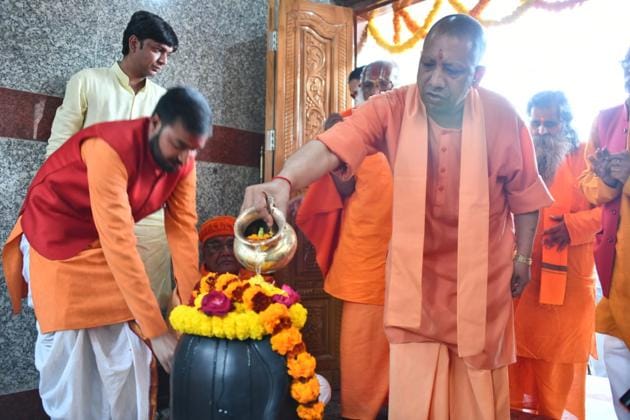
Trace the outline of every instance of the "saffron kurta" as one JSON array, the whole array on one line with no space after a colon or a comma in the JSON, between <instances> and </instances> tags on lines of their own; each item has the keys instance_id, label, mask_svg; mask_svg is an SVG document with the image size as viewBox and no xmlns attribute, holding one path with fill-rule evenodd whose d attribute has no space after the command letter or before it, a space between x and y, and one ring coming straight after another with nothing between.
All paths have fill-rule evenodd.
<instances>
[{"instance_id":1,"label":"saffron kurta","mask_svg":"<svg viewBox=\"0 0 630 420\"><path fill-rule=\"evenodd\" d=\"M537 172L533 148L527 129L509 104L500 96L485 90L471 89L465 100L462 129L444 129L427 117L416 85L396 89L373 98L354 112L353 116L317 137L345 163L346 173L354 173L366 155L382 150L388 157L394 175L393 230L387 269L385 308L385 326L390 345L390 417L395 418L486 418L506 418L509 414L507 365L515 359L510 281L513 270L514 235L511 211L516 214L533 212L551 203L550 197ZM468 250L465 255L458 255L458 246ZM469 220L461 230L458 225L461 219Z\"/></svg>"},{"instance_id":2,"label":"saffron kurta","mask_svg":"<svg viewBox=\"0 0 630 420\"><path fill-rule=\"evenodd\" d=\"M99 238L89 248L67 260L52 260L44 258L31 246L31 287L36 315L43 333L71 329L80 329L113 324L135 319L148 339L164 334L167 329L141 260L136 252L128 252L135 248L136 240L127 194L127 172L121 159L111 146L97 138L82 142L81 155L88 168L90 199L94 222L99 232ZM182 301L186 301L199 277L197 268L198 256L195 201L196 177L194 168L177 186L167 202L165 223L166 233L172 253L175 276ZM19 310L19 295L26 290L21 275L22 257L18 246L22 232L19 220L10 235L3 252L4 270L15 310Z\"/></svg>"},{"instance_id":3,"label":"saffron kurta","mask_svg":"<svg viewBox=\"0 0 630 420\"><path fill-rule=\"evenodd\" d=\"M383 323L383 310L385 283L385 265L388 245L391 234L392 206L392 185L391 170L386 158L381 152L367 157L358 169L355 178L355 190L345 201L339 196L331 176L327 174L310 186L298 211L296 221L298 226L315 247L318 263L325 276L324 291L343 301L340 344L341 402L341 413L343 418L362 419L375 418L386 399L388 390L389 350Z\"/></svg>"},{"instance_id":4,"label":"saffron kurta","mask_svg":"<svg viewBox=\"0 0 630 420\"><path fill-rule=\"evenodd\" d=\"M467 365L482 369L491 369L504 366L514 361L514 343L510 286L514 237L511 214L535 211L551 203L550 197L537 172L533 148L527 129L509 104L502 97L480 88L479 93L484 108L487 149L490 216L489 249L490 260L486 301L487 312L485 344L482 353L466 358ZM425 223L426 229L425 238L417 238L425 243L421 301L422 323L412 330L385 325L390 343L421 342L440 342L457 349L457 242L459 210L459 171L461 130L443 129L429 119L429 148L426 215L424 221L417 221L410 208L405 222L409 224ZM418 86L407 86L377 96L356 110L350 118L318 136L346 165L349 173L355 172L366 155L381 151L385 152L394 168L394 185L397 177L395 160L413 160L414 156L396 155L407 100L419 100ZM386 311L398 313L403 317L412 308L388 307L386 301ZM393 267L388 266L390 284ZM394 208L398 198L394 195ZM392 243L397 240L394 232Z\"/></svg>"},{"instance_id":5,"label":"saffron kurta","mask_svg":"<svg viewBox=\"0 0 630 420\"><path fill-rule=\"evenodd\" d=\"M595 310L593 242L601 224L601 207L593 208L581 192L578 179L586 167L583 156L585 144L578 149L570 154L560 166L549 188L555 200L554 204L543 212L543 217L548 219L551 214L562 214L570 237L570 245L567 249L566 289L558 304L541 304L541 263L543 259L543 232L545 223L540 220L534 243L532 257L532 278L518 302L515 312L515 325L518 361L510 367L511 407L532 409L554 418L560 418L565 408L579 418L584 418L586 364L593 346ZM577 402L577 407L568 407L567 402L571 390L582 392L571 399Z\"/></svg>"}]
</instances>

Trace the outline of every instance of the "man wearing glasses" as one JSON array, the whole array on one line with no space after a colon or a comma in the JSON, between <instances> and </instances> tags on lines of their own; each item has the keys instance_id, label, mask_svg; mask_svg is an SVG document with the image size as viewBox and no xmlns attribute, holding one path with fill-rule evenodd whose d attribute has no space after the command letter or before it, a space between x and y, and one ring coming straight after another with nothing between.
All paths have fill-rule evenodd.
<instances>
[{"instance_id":1,"label":"man wearing glasses","mask_svg":"<svg viewBox=\"0 0 630 420\"><path fill-rule=\"evenodd\" d=\"M515 305L515 325L517 352L517 362L509 366L511 407L518 410L527 409L551 418L562 418L563 412L568 411L577 418L585 418L585 384L588 358L593 345L595 304L594 297L594 271L593 242L601 224L601 209L593 207L575 186L586 167L583 157L585 146L579 144L576 133L571 125L572 114L564 94L558 91L543 91L533 96L527 107L539 171L555 200L551 206L543 209L533 245L532 257L531 281Z\"/></svg>"},{"instance_id":2,"label":"man wearing glasses","mask_svg":"<svg viewBox=\"0 0 630 420\"><path fill-rule=\"evenodd\" d=\"M376 61L366 65L360 76L360 82L358 86L358 94L352 98L355 99L355 107L368 100L373 95L391 90L393 87L398 75L398 68L395 63L387 61ZM343 117L351 115L351 110L341 113Z\"/></svg>"},{"instance_id":3,"label":"man wearing glasses","mask_svg":"<svg viewBox=\"0 0 630 420\"><path fill-rule=\"evenodd\" d=\"M389 387L389 347L384 330L383 311L385 283L385 264L388 244L391 237L392 199L393 190L391 170L384 153L378 153L366 158L350 181L342 181L336 174L327 174L310 187L299 209L296 221L302 231L315 247L317 262L325 278L324 289L327 293L343 301L340 342L341 403L341 417L352 419L377 418L386 400ZM398 69L393 62L377 61L366 66L362 73L358 97L364 101L380 93L392 90ZM330 115L323 126L327 129L351 115L354 110L350 109L342 113Z\"/></svg>"},{"instance_id":4,"label":"man wearing glasses","mask_svg":"<svg viewBox=\"0 0 630 420\"><path fill-rule=\"evenodd\" d=\"M591 203L603 205L601 230L597 235L595 249L595 263L604 295L596 308L596 331L604 335L604 360L611 386L616 413L619 419L630 419L630 412L624 408L619 399L630 387L630 285L630 157L628 137L630 97L623 104L600 112L595 121L585 153L587 160L588 170L581 179L582 190ZM630 94L630 51L629 49L622 63L626 91Z\"/></svg>"}]
</instances>

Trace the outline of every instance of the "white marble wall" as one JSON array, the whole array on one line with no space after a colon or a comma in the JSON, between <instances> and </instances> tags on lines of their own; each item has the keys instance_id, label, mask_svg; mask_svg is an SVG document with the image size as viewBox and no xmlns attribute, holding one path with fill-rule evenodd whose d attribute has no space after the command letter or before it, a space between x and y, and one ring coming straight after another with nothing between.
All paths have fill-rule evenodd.
<instances>
[{"instance_id":1,"label":"white marble wall","mask_svg":"<svg viewBox=\"0 0 630 420\"><path fill-rule=\"evenodd\" d=\"M215 124L253 131L264 131L266 21L267 5L266 0L146 0L136 1L114 0L36 0L32 1L0 0L0 86L15 89L58 96L63 96L65 84L70 75L83 68L109 66L121 57L122 34L133 11L147 10L158 14L171 24L179 38L180 46L163 73L155 80L166 87L182 84L195 86L207 96L215 112Z\"/></svg>"},{"instance_id":2,"label":"white marble wall","mask_svg":"<svg viewBox=\"0 0 630 420\"><path fill-rule=\"evenodd\" d=\"M165 87L183 84L195 86L206 95L214 109L214 124L262 133L264 125L266 21L267 5L266 0L187 0L143 0L139 1L105 0L84 1L80 0L0 0L0 87L62 97L68 76L83 68L108 66L121 57L122 33L132 12L143 9L159 14L173 26L180 40L180 48L172 57L165 71L156 80ZM33 365L33 352L35 332L33 313L28 310L17 316L11 314L5 283L1 277L0 288L0 395L37 388L37 373ZM0 241L4 242L13 224L30 180L43 160L45 143L0 137L0 235ZM200 221L217 214L237 214L244 187L258 180L259 168L200 162L198 168L198 210Z\"/></svg>"}]
</instances>

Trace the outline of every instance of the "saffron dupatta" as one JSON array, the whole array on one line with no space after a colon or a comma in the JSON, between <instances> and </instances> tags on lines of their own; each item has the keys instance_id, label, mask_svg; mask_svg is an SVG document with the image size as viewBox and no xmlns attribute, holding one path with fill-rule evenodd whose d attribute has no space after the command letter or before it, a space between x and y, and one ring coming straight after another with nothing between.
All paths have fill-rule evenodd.
<instances>
[{"instance_id":1,"label":"saffron dupatta","mask_svg":"<svg viewBox=\"0 0 630 420\"><path fill-rule=\"evenodd\" d=\"M424 222L426 205L428 154L428 117L416 86L407 91L405 109L394 166L394 196L392 240L389 257L388 285L386 294L385 325L417 332L421 326L423 256L425 236ZM459 197L459 208L457 262L457 332L458 352L460 357L477 355L483 351L486 337L486 314L488 270L489 208L488 161L483 104L476 89L472 88L465 100L462 129Z\"/></svg>"}]
</instances>

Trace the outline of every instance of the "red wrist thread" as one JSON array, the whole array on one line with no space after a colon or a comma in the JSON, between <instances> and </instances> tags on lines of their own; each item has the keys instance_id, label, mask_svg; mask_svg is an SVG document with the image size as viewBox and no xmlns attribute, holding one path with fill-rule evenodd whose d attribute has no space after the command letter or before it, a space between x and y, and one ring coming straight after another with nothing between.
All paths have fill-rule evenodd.
<instances>
[{"instance_id":1,"label":"red wrist thread","mask_svg":"<svg viewBox=\"0 0 630 420\"><path fill-rule=\"evenodd\" d=\"M283 176L274 176L272 179L272 180L279 179L286 181L289 185L290 188L292 188L292 182L287 178Z\"/></svg>"}]
</instances>

